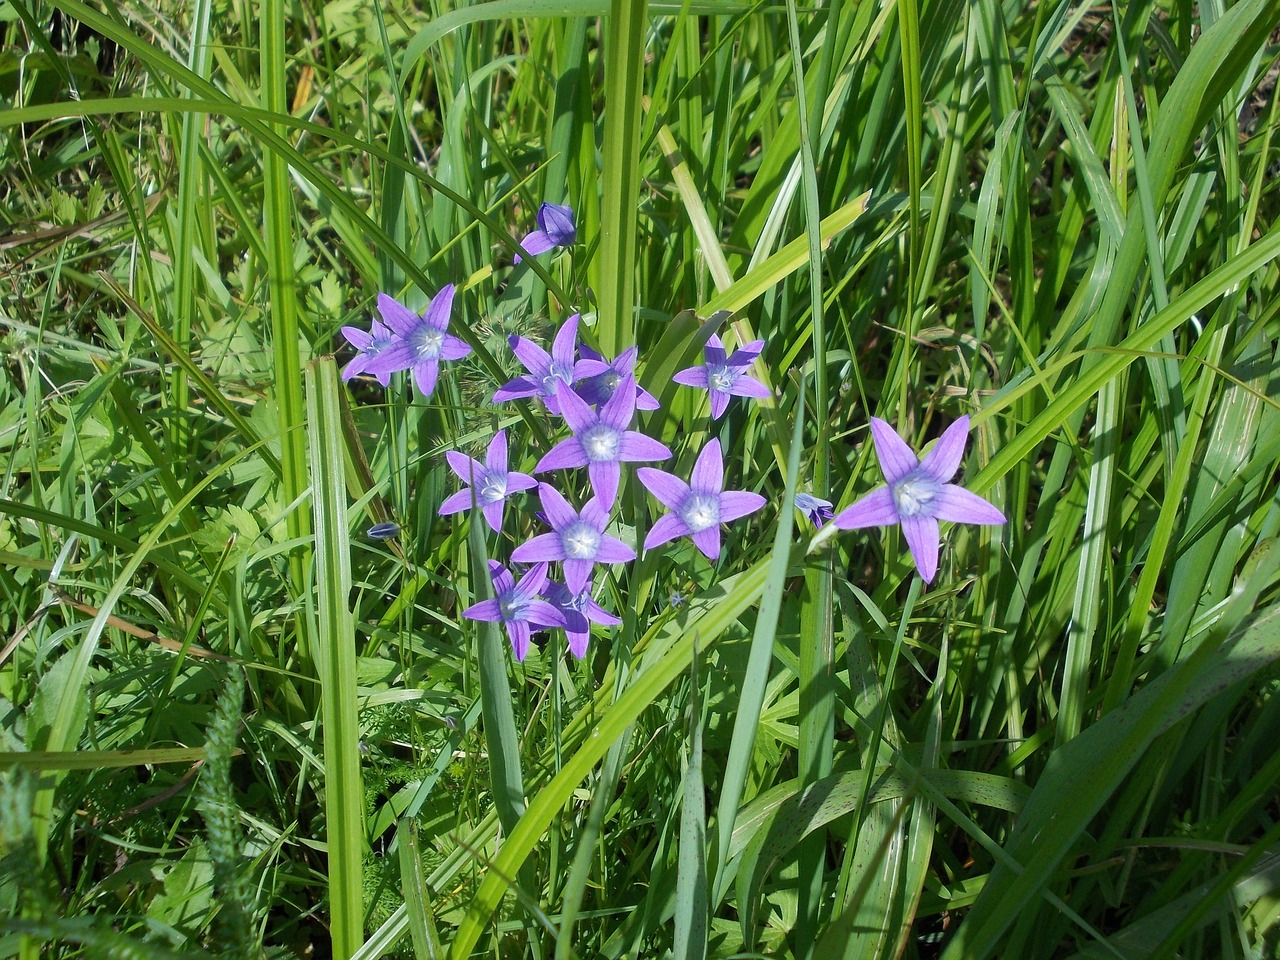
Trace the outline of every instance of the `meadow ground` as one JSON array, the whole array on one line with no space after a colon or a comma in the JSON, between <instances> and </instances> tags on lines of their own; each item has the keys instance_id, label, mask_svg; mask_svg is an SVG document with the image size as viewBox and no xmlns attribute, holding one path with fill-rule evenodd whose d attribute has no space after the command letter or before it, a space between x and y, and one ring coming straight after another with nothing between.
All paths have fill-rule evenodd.
<instances>
[{"instance_id":1,"label":"meadow ground","mask_svg":"<svg viewBox=\"0 0 1280 960\"><path fill-rule=\"evenodd\" d=\"M1107 4L698 0L492 0L467 6L345 0L5 0L0 18L0 957L94 957L973 958L1273 958L1280 949L1280 541L1279 0Z\"/></svg>"}]
</instances>

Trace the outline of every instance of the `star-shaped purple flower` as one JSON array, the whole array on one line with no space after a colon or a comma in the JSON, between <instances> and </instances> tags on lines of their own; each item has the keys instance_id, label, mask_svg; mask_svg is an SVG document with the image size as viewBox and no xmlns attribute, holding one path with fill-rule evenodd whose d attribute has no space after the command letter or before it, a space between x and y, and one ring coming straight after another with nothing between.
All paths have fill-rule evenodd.
<instances>
[{"instance_id":1,"label":"star-shaped purple flower","mask_svg":"<svg viewBox=\"0 0 1280 960\"><path fill-rule=\"evenodd\" d=\"M940 537L939 520L997 526L1006 522L1006 517L988 501L949 482L958 469L967 441L969 418L966 414L948 427L931 450L921 460L885 420L871 418L871 433L887 486L876 489L836 515L831 522L838 528L845 530L900 524L917 569L926 583L930 583L937 573Z\"/></svg>"},{"instance_id":2,"label":"star-shaped purple flower","mask_svg":"<svg viewBox=\"0 0 1280 960\"><path fill-rule=\"evenodd\" d=\"M346 340L357 349L357 354L342 370L341 379L345 382L366 371L369 363L394 343L394 335L391 329L375 318L371 323L369 332L353 326L342 326L341 331ZM391 373L385 372L376 375L376 379L384 388L389 385Z\"/></svg>"},{"instance_id":3,"label":"star-shaped purple flower","mask_svg":"<svg viewBox=\"0 0 1280 960\"><path fill-rule=\"evenodd\" d=\"M537 536L516 548L511 557L514 562L524 563L561 560L568 589L574 596L585 590L590 580L593 567L596 563L614 564L628 562L636 558L635 551L618 539L604 533L608 520L607 511L595 497L588 501L579 513L550 485L543 483L539 488L543 510L555 532Z\"/></svg>"},{"instance_id":4,"label":"star-shaped purple flower","mask_svg":"<svg viewBox=\"0 0 1280 960\"><path fill-rule=\"evenodd\" d=\"M375 375L388 374L408 369L412 371L415 382L424 397L430 397L436 385L441 360L458 360L470 354L471 347L447 331L455 289L454 284L446 284L432 299L423 315L419 316L389 296L379 293L376 306L382 318L395 334L394 342L365 364L365 371Z\"/></svg>"},{"instance_id":5,"label":"star-shaped purple flower","mask_svg":"<svg viewBox=\"0 0 1280 960\"><path fill-rule=\"evenodd\" d=\"M479 505L489 525L495 532L501 530L505 500L513 493L537 486L537 481L529 475L508 471L508 446L505 430L499 430L488 445L485 464L456 451L446 451L445 455L451 469L469 486L446 498L439 508L439 515L449 515L471 507L473 503Z\"/></svg>"},{"instance_id":6,"label":"star-shaped purple flower","mask_svg":"<svg viewBox=\"0 0 1280 960\"><path fill-rule=\"evenodd\" d=\"M599 407L609 400L626 376L634 376L634 367L638 354L638 348L633 346L624 351L610 362L583 343L578 349L583 358L577 363L576 373L580 379L575 389L579 396L589 404ZM637 395L635 405L636 409L649 411L659 409L660 404L656 398L637 384Z\"/></svg>"},{"instance_id":7,"label":"star-shaped purple flower","mask_svg":"<svg viewBox=\"0 0 1280 960\"><path fill-rule=\"evenodd\" d=\"M654 468L638 468L637 476L650 493L672 512L661 517L651 528L644 544L646 550L681 536L691 536L698 549L711 560L718 559L721 549L720 525L740 518L761 508L767 500L761 495L743 491L723 491L724 467L719 439L712 439L699 454L688 484L676 476Z\"/></svg>"},{"instance_id":8,"label":"star-shaped purple flower","mask_svg":"<svg viewBox=\"0 0 1280 960\"><path fill-rule=\"evenodd\" d=\"M793 502L795 507L808 517L817 529L821 529L824 523L831 520L834 514L834 508L831 502L807 493L796 493Z\"/></svg>"},{"instance_id":9,"label":"star-shaped purple flower","mask_svg":"<svg viewBox=\"0 0 1280 960\"><path fill-rule=\"evenodd\" d=\"M511 574L500 563L491 560L489 564L495 595L493 599L481 601L463 611L463 616L475 620L494 622L501 621L505 627L517 660L522 662L527 653L532 626L538 628L565 627L564 615L554 606L539 595L547 579L547 563L539 563L526 572L517 585Z\"/></svg>"},{"instance_id":10,"label":"star-shaped purple flower","mask_svg":"<svg viewBox=\"0 0 1280 960\"><path fill-rule=\"evenodd\" d=\"M559 395L562 389L577 382L579 362L575 360L579 314L573 314L564 323L555 336L550 354L530 340L514 335L509 338L510 347L529 373L512 380L497 390L492 398L494 403L535 396L540 397L549 412L560 416Z\"/></svg>"},{"instance_id":11,"label":"star-shaped purple flower","mask_svg":"<svg viewBox=\"0 0 1280 960\"><path fill-rule=\"evenodd\" d=\"M621 473L621 462L652 461L668 459L672 453L665 445L639 432L628 429L633 418L636 395L635 381L628 374L611 398L596 412L570 388L560 393L561 412L573 434L546 453L535 466L535 473L586 465L593 490L604 509L609 510L615 501Z\"/></svg>"},{"instance_id":12,"label":"star-shaped purple flower","mask_svg":"<svg viewBox=\"0 0 1280 960\"><path fill-rule=\"evenodd\" d=\"M535 256L559 246L567 247L572 245L576 237L576 231L573 209L566 205L544 203L540 205L536 215L537 228L522 239L520 244L525 256ZM518 252L513 259L514 264L519 264L523 258Z\"/></svg>"},{"instance_id":13,"label":"star-shaped purple flower","mask_svg":"<svg viewBox=\"0 0 1280 960\"><path fill-rule=\"evenodd\" d=\"M565 630L571 653L580 661L586 654L590 638L590 622L605 625L619 625L622 621L618 617L601 607L592 595L590 581L582 592L575 594L571 593L566 585L548 580L542 592L544 597L565 616Z\"/></svg>"},{"instance_id":14,"label":"star-shaped purple flower","mask_svg":"<svg viewBox=\"0 0 1280 960\"><path fill-rule=\"evenodd\" d=\"M679 371L672 378L675 382L709 390L713 420L719 418L726 411L730 396L744 396L762 399L769 398L768 388L746 373L764 347L764 340L755 340L727 356L721 340L713 333L704 348L704 364Z\"/></svg>"}]
</instances>

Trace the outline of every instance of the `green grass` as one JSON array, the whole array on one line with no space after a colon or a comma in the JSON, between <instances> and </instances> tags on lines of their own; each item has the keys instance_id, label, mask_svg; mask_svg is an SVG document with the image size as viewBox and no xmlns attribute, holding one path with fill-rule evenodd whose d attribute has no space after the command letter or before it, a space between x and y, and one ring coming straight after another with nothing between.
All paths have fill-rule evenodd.
<instances>
[{"instance_id":1,"label":"green grass","mask_svg":"<svg viewBox=\"0 0 1280 960\"><path fill-rule=\"evenodd\" d=\"M1268 958L1280 951L1280 671L1280 195L1279 0L1103 7L1012 3L780 4L498 0L466 6L11 1L0 17L0 956L861 958ZM638 422L674 450L666 469L685 474L708 439L723 444L730 488L763 493L767 507L730 527L718 563L680 540L595 576L600 603L623 618L575 661L557 630L517 664L501 628L461 616L489 591L482 570L541 529L532 496L509 505L505 533L436 509L457 487L443 452L476 453L505 428L515 469L530 471L561 429L537 404L492 405L492 391L515 372L508 334L544 342L575 311L587 341L611 354L638 345L641 380L663 404ZM847 505L883 482L867 425L882 416L919 450L965 413L974 427L958 480L1005 511L1005 528L945 525L939 577L925 588L896 527L820 536L788 504L797 490ZM424 401L405 377L339 383L344 324L367 327L379 291L419 309L447 282L460 285L450 329L474 348ZM710 421L704 394L669 384L711 335L768 344L753 372L774 394ZM513 269L510 258L543 200L574 206L575 245ZM639 546L658 514L628 468L613 531ZM400 527L392 541L364 534L386 520Z\"/></svg>"}]
</instances>

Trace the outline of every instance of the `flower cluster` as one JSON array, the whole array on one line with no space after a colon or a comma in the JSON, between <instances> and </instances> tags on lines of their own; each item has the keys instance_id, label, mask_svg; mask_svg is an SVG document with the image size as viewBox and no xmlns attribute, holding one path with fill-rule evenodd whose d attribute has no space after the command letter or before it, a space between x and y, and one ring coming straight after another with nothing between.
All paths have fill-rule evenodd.
<instances>
[{"instance_id":1,"label":"flower cluster","mask_svg":"<svg viewBox=\"0 0 1280 960\"><path fill-rule=\"evenodd\" d=\"M492 531L502 533L506 501L514 494L537 488L541 521L550 528L513 548L509 562L528 567L515 573L496 561L490 563L494 597L466 608L464 617L503 623L517 659L524 660L533 630L563 629L574 657L586 655L591 623L614 626L622 621L599 604L592 590L597 565L625 564L637 558L635 548L607 531L626 463L662 463L674 455L665 444L634 428L636 410L657 410L659 401L637 383L635 346L610 361L579 340L580 315L572 314L555 333L550 352L525 337L511 335L508 345L525 372L496 389L491 401L536 400L548 414L560 418L567 433L536 461L532 474L552 474L584 468L591 496L577 508L552 484L510 469L507 434L501 429L492 438L483 463L454 450L446 453L447 463L463 484L438 507L442 516L477 508ZM1002 525L1006 518L990 503L950 482L959 467L970 428L967 415L954 422L921 460L887 422L872 417L871 433L887 483L837 513L832 503L808 493L796 494L794 504L817 529L828 523L838 531L900 524L916 568L925 582L932 582L938 569L939 521ZM367 373L386 386L392 373L408 370L424 397L434 391L441 361L465 358L471 348L447 332L455 287L446 284L420 317L389 296L379 295L371 329L341 328L357 354L343 370L344 379ZM754 492L725 490L725 462L719 438L704 444L687 479L649 465L637 468L636 478L667 511L653 522L642 545L646 551L685 536L712 562L721 556L721 526L760 510L766 498ZM768 399L768 387L749 373L765 346L758 339L729 352L714 334L704 346L703 363L672 375L675 382L708 391L712 421L724 415L733 397ZM576 232L570 207L544 203L537 213L537 228L521 241L522 253L531 257L574 242ZM551 580L551 564L559 564L563 581Z\"/></svg>"},{"instance_id":2,"label":"flower cluster","mask_svg":"<svg viewBox=\"0 0 1280 960\"><path fill-rule=\"evenodd\" d=\"M579 341L579 314L572 314L554 335L550 352L526 337L512 335L507 343L525 372L499 387L491 399L496 404L519 399L536 400L547 413L562 420L566 434L538 459L532 474L543 475L584 468L591 496L577 508L555 486L511 469L507 432L495 433L482 462L457 451L446 452L447 464L463 485L438 508L442 516L477 508L492 531L502 532L506 502L515 494L537 488L541 519L549 529L522 542L510 552L510 564L528 565L522 574L493 561L490 570L494 596L463 610L464 617L503 623L518 661L524 659L533 630L563 628L574 657L587 653L591 623L614 626L622 621L601 606L593 593L595 567L628 563L637 557L636 549L608 531L626 463L660 463L673 457L671 448L635 428L636 410L658 410L658 400L636 382L638 351L634 346L610 360ZM471 348L446 332L455 288L443 287L421 318L389 296L380 295L370 331L344 326L343 335L359 351L342 372L344 379L367 373L385 385L394 371L411 370L423 396L432 395L442 361L465 357ZM724 459L719 439L711 439L698 454L689 480L647 465L636 472L641 484L669 511L654 522L642 546L646 551L685 535L713 562L721 554L721 526L761 509L766 499L758 494L724 489ZM747 373L765 345L759 340L729 354L713 335L704 350L704 363L675 374L675 381L709 391L713 420L723 415L732 396L768 397L767 388ZM572 244L575 237L572 209L544 203L537 213L538 228L520 242L527 256ZM559 564L563 581L551 580L551 564Z\"/></svg>"}]
</instances>

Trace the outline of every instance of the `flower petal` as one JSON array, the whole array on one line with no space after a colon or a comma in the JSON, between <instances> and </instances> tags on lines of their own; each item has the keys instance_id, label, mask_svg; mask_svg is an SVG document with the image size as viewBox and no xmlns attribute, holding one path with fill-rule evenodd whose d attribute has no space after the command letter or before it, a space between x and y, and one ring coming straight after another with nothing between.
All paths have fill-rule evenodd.
<instances>
[{"instance_id":1,"label":"flower petal","mask_svg":"<svg viewBox=\"0 0 1280 960\"><path fill-rule=\"evenodd\" d=\"M598 498L592 497L583 506L579 515L581 519L588 523L595 529L602 532L608 524L608 511Z\"/></svg>"},{"instance_id":2,"label":"flower petal","mask_svg":"<svg viewBox=\"0 0 1280 960\"><path fill-rule=\"evenodd\" d=\"M574 313L561 326L554 339L551 354L553 362L567 370L573 369L577 342L577 334L580 314Z\"/></svg>"},{"instance_id":3,"label":"flower petal","mask_svg":"<svg viewBox=\"0 0 1280 960\"><path fill-rule=\"evenodd\" d=\"M524 621L508 621L506 625L509 639L513 648L513 652L518 662L523 662L528 650L530 639L530 630L528 624Z\"/></svg>"},{"instance_id":4,"label":"flower petal","mask_svg":"<svg viewBox=\"0 0 1280 960\"><path fill-rule=\"evenodd\" d=\"M545 231L535 230L524 237L520 242L520 246L523 252L523 256L537 256L551 249L556 245L554 241ZM516 253L513 257L513 264L519 264L522 260L522 253Z\"/></svg>"},{"instance_id":5,"label":"flower petal","mask_svg":"<svg viewBox=\"0 0 1280 960\"><path fill-rule=\"evenodd\" d=\"M727 360L728 365L733 366L744 367L753 363L763 350L765 343L763 339L757 339L737 349Z\"/></svg>"},{"instance_id":6,"label":"flower petal","mask_svg":"<svg viewBox=\"0 0 1280 960\"><path fill-rule=\"evenodd\" d=\"M713 420L719 419L725 412L728 406L730 394L728 392L712 389L710 394L712 417Z\"/></svg>"},{"instance_id":7,"label":"flower petal","mask_svg":"<svg viewBox=\"0 0 1280 960\"><path fill-rule=\"evenodd\" d=\"M370 346L374 339L371 333L354 326L345 325L340 328L340 331L348 342L351 345L359 350L364 350Z\"/></svg>"},{"instance_id":8,"label":"flower petal","mask_svg":"<svg viewBox=\"0 0 1280 960\"><path fill-rule=\"evenodd\" d=\"M425 360L414 365L413 374L416 385L424 398L429 398L433 393L437 382L439 371L439 360Z\"/></svg>"},{"instance_id":9,"label":"flower petal","mask_svg":"<svg viewBox=\"0 0 1280 960\"><path fill-rule=\"evenodd\" d=\"M670 512L657 520L650 529L644 542L644 549L648 550L682 536L690 535L691 531L687 524L676 514Z\"/></svg>"},{"instance_id":10,"label":"flower petal","mask_svg":"<svg viewBox=\"0 0 1280 960\"><path fill-rule=\"evenodd\" d=\"M605 610L592 596L588 595L585 600L583 613L593 622L605 625L618 625L622 623L622 619L609 611Z\"/></svg>"},{"instance_id":11,"label":"flower petal","mask_svg":"<svg viewBox=\"0 0 1280 960\"><path fill-rule=\"evenodd\" d=\"M547 582L547 562L540 562L529 569L522 577L519 583L515 588L515 594L523 600L537 596Z\"/></svg>"},{"instance_id":12,"label":"flower petal","mask_svg":"<svg viewBox=\"0 0 1280 960\"><path fill-rule=\"evenodd\" d=\"M566 618L563 612L547 601L537 598L529 600L526 618L530 623L543 627L564 627L566 623Z\"/></svg>"},{"instance_id":13,"label":"flower petal","mask_svg":"<svg viewBox=\"0 0 1280 960\"><path fill-rule=\"evenodd\" d=\"M508 495L535 487L539 485L539 481L532 477L526 474L518 472L511 472L507 474L507 491Z\"/></svg>"},{"instance_id":14,"label":"flower petal","mask_svg":"<svg viewBox=\"0 0 1280 960\"><path fill-rule=\"evenodd\" d=\"M637 387L634 378L628 374L621 381L608 400L601 409L599 415L600 421L620 430L626 430L633 420Z\"/></svg>"},{"instance_id":15,"label":"flower petal","mask_svg":"<svg viewBox=\"0 0 1280 960\"><path fill-rule=\"evenodd\" d=\"M567 618L565 632L571 654L578 660L584 659L588 649L590 638L589 627L585 618L579 615L580 624Z\"/></svg>"},{"instance_id":16,"label":"flower petal","mask_svg":"<svg viewBox=\"0 0 1280 960\"><path fill-rule=\"evenodd\" d=\"M901 523L906 540L917 569L926 583L931 583L937 572L940 539L938 521L932 517L925 516L903 517Z\"/></svg>"},{"instance_id":17,"label":"flower petal","mask_svg":"<svg viewBox=\"0 0 1280 960\"><path fill-rule=\"evenodd\" d=\"M890 488L886 486L874 490L834 516L831 521L838 529L849 530L877 526L888 526L899 522L898 512Z\"/></svg>"},{"instance_id":18,"label":"flower petal","mask_svg":"<svg viewBox=\"0 0 1280 960\"><path fill-rule=\"evenodd\" d=\"M413 352L411 347L403 340L394 342L385 349L367 360L364 368L365 372L377 375L395 373L408 369L413 363Z\"/></svg>"},{"instance_id":19,"label":"flower petal","mask_svg":"<svg viewBox=\"0 0 1280 960\"><path fill-rule=\"evenodd\" d=\"M715 525L692 534L692 540L697 547L705 556L714 561L719 559L721 548L721 535L719 525Z\"/></svg>"},{"instance_id":20,"label":"flower petal","mask_svg":"<svg viewBox=\"0 0 1280 960\"><path fill-rule=\"evenodd\" d=\"M959 418L946 429L932 449L921 459L920 467L939 483L945 484L952 479L958 468L965 449L969 427L969 417L966 415Z\"/></svg>"},{"instance_id":21,"label":"flower petal","mask_svg":"<svg viewBox=\"0 0 1280 960\"><path fill-rule=\"evenodd\" d=\"M681 370L672 376L672 380L677 383L697 388L708 389L707 371L705 366L697 366Z\"/></svg>"},{"instance_id":22,"label":"flower petal","mask_svg":"<svg viewBox=\"0 0 1280 960\"><path fill-rule=\"evenodd\" d=\"M707 366L718 365L724 365L727 361L727 356L722 341L716 334L712 334L704 347L704 359Z\"/></svg>"},{"instance_id":23,"label":"flower petal","mask_svg":"<svg viewBox=\"0 0 1280 960\"><path fill-rule=\"evenodd\" d=\"M662 461L670 458L673 454L664 444L637 431L626 431L623 435L619 449L618 457L620 461L633 462Z\"/></svg>"},{"instance_id":24,"label":"flower petal","mask_svg":"<svg viewBox=\"0 0 1280 960\"><path fill-rule=\"evenodd\" d=\"M552 237L556 245L565 246L572 244L577 235L572 207L545 202L540 205L536 218L539 227Z\"/></svg>"},{"instance_id":25,"label":"flower petal","mask_svg":"<svg viewBox=\"0 0 1280 960\"><path fill-rule=\"evenodd\" d=\"M919 462L910 447L886 421L873 417L871 421L871 432L884 476L890 485L896 484L919 466Z\"/></svg>"},{"instance_id":26,"label":"flower petal","mask_svg":"<svg viewBox=\"0 0 1280 960\"><path fill-rule=\"evenodd\" d=\"M507 436L504 429L500 429L495 433L486 450L486 465L489 471L500 474L506 474L508 462L508 445Z\"/></svg>"},{"instance_id":27,"label":"flower petal","mask_svg":"<svg viewBox=\"0 0 1280 960\"><path fill-rule=\"evenodd\" d=\"M562 565L568 589L575 595L585 589L590 580L592 570L595 561L582 559L565 559Z\"/></svg>"},{"instance_id":28,"label":"flower petal","mask_svg":"<svg viewBox=\"0 0 1280 960\"><path fill-rule=\"evenodd\" d=\"M637 477L649 492L660 502L670 510L677 510L691 491L689 486L682 480L674 475L655 468L643 467L637 469Z\"/></svg>"},{"instance_id":29,"label":"flower petal","mask_svg":"<svg viewBox=\"0 0 1280 960\"><path fill-rule=\"evenodd\" d=\"M471 508L474 502L472 488L466 486L465 488L447 497L441 504L438 510L438 515L447 516Z\"/></svg>"},{"instance_id":30,"label":"flower petal","mask_svg":"<svg viewBox=\"0 0 1280 960\"><path fill-rule=\"evenodd\" d=\"M442 331L447 329L455 292L455 285L450 283L443 286L431 300L423 317L425 323L435 329Z\"/></svg>"},{"instance_id":31,"label":"flower petal","mask_svg":"<svg viewBox=\"0 0 1280 960\"><path fill-rule=\"evenodd\" d=\"M442 341L440 353L440 358L445 360L454 361L461 359L471 354L472 348L461 339L451 334L445 334Z\"/></svg>"},{"instance_id":32,"label":"flower petal","mask_svg":"<svg viewBox=\"0 0 1280 960\"><path fill-rule=\"evenodd\" d=\"M720 519L721 523L727 523L757 511L763 507L767 501L765 497L755 493L744 491L728 491L720 494Z\"/></svg>"},{"instance_id":33,"label":"flower petal","mask_svg":"<svg viewBox=\"0 0 1280 960\"><path fill-rule=\"evenodd\" d=\"M998 525L1006 523L1007 519L1000 510L983 498L956 485L945 484L940 487L931 505L933 516L939 520L986 525Z\"/></svg>"},{"instance_id":34,"label":"flower petal","mask_svg":"<svg viewBox=\"0 0 1280 960\"><path fill-rule=\"evenodd\" d=\"M504 510L504 506L505 500L499 500L495 502L486 504L481 507L481 511L492 530L496 532L501 532Z\"/></svg>"},{"instance_id":35,"label":"flower petal","mask_svg":"<svg viewBox=\"0 0 1280 960\"><path fill-rule=\"evenodd\" d=\"M599 422L599 418L584 399L569 387L556 391L559 402L559 411L573 433L578 436Z\"/></svg>"},{"instance_id":36,"label":"flower petal","mask_svg":"<svg viewBox=\"0 0 1280 960\"><path fill-rule=\"evenodd\" d=\"M648 391L641 387L637 386L637 393L635 403L635 408L639 410L650 411L656 410L660 408L660 402Z\"/></svg>"},{"instance_id":37,"label":"flower petal","mask_svg":"<svg viewBox=\"0 0 1280 960\"><path fill-rule=\"evenodd\" d=\"M539 487L539 494L543 510L551 526L558 530L570 525L578 519L579 515L562 495L551 485L543 483Z\"/></svg>"},{"instance_id":38,"label":"flower petal","mask_svg":"<svg viewBox=\"0 0 1280 960\"><path fill-rule=\"evenodd\" d=\"M721 446L718 438L713 438L700 451L692 471L689 486L697 494L718 493L723 489L723 478L724 470Z\"/></svg>"},{"instance_id":39,"label":"flower petal","mask_svg":"<svg viewBox=\"0 0 1280 960\"><path fill-rule=\"evenodd\" d=\"M491 402L498 403L510 400L526 398L539 395L541 391L540 385L530 376L520 376L510 381L495 392Z\"/></svg>"},{"instance_id":40,"label":"flower petal","mask_svg":"<svg viewBox=\"0 0 1280 960\"><path fill-rule=\"evenodd\" d=\"M383 293L379 293L376 300L378 312L383 322L395 332L399 337L406 337L418 326L420 319L414 312L393 298Z\"/></svg>"},{"instance_id":41,"label":"flower petal","mask_svg":"<svg viewBox=\"0 0 1280 960\"><path fill-rule=\"evenodd\" d=\"M469 619L493 622L501 619L501 610L499 601L495 599L487 599L474 604L463 611L462 616Z\"/></svg>"},{"instance_id":42,"label":"flower petal","mask_svg":"<svg viewBox=\"0 0 1280 960\"><path fill-rule=\"evenodd\" d=\"M727 392L734 395L749 397L757 399L768 399L771 395L767 387L753 377L741 373L729 388Z\"/></svg>"},{"instance_id":43,"label":"flower petal","mask_svg":"<svg viewBox=\"0 0 1280 960\"><path fill-rule=\"evenodd\" d=\"M532 376L533 380L540 385L542 379L550 373L551 357L548 353L535 343L522 337L512 335L509 339L509 345L517 358Z\"/></svg>"},{"instance_id":44,"label":"flower petal","mask_svg":"<svg viewBox=\"0 0 1280 960\"><path fill-rule=\"evenodd\" d=\"M580 441L575 437L570 437L563 440L544 455L535 466L534 472L538 473L554 470L585 466L589 461Z\"/></svg>"},{"instance_id":45,"label":"flower petal","mask_svg":"<svg viewBox=\"0 0 1280 960\"><path fill-rule=\"evenodd\" d=\"M445 452L445 457L451 470L466 484L472 484L481 479L485 474L485 467L474 459L458 451L450 450Z\"/></svg>"},{"instance_id":46,"label":"flower petal","mask_svg":"<svg viewBox=\"0 0 1280 960\"><path fill-rule=\"evenodd\" d=\"M611 509L616 500L620 478L621 468L617 461L593 461L588 464L588 474L593 492L605 510Z\"/></svg>"},{"instance_id":47,"label":"flower petal","mask_svg":"<svg viewBox=\"0 0 1280 960\"><path fill-rule=\"evenodd\" d=\"M555 561L564 559L564 550L558 533L549 533L537 536L515 548L511 555L511 561L519 563L525 563L539 561Z\"/></svg>"},{"instance_id":48,"label":"flower petal","mask_svg":"<svg viewBox=\"0 0 1280 960\"><path fill-rule=\"evenodd\" d=\"M603 535L595 558L596 562L612 564L629 562L637 558L635 550L617 538L607 535Z\"/></svg>"}]
</instances>

